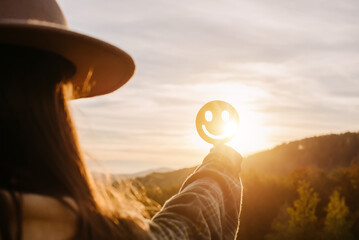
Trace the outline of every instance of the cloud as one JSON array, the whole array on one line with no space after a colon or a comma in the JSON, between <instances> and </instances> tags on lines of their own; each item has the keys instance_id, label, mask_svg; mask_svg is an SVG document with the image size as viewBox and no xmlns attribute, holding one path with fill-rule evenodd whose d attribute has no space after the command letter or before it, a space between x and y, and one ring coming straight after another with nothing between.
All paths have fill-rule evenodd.
<instances>
[{"instance_id":1,"label":"cloud","mask_svg":"<svg viewBox=\"0 0 359 240\"><path fill-rule=\"evenodd\" d=\"M116 1L61 0L60 3L72 28L107 41L121 47L132 55L137 65L136 73L132 80L121 89L111 95L76 101L72 103L81 141L88 152L95 152L102 160L113 161L121 158L125 162L159 161L166 165L184 166L196 161L208 146L202 144L194 129L194 119L199 108L207 101L219 98L233 103L242 115L243 122L256 122L251 131L259 130L253 138L265 137L266 141L257 144L257 150L283 142L313 135L359 129L359 24L359 2L352 0L322 2L318 0L272 1L259 0L247 1L226 0L222 1L171 1L155 0L150 2L142 0Z\"/></svg>"}]
</instances>

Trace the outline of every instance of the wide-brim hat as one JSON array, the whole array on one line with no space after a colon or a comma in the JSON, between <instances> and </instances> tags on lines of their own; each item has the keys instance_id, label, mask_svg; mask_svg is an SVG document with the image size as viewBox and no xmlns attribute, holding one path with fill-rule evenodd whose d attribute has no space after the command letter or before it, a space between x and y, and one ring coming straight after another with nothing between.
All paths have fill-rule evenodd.
<instances>
[{"instance_id":1,"label":"wide-brim hat","mask_svg":"<svg viewBox=\"0 0 359 240\"><path fill-rule=\"evenodd\" d=\"M126 83L132 76L135 69L135 65L133 59L125 52L117 47L105 42L92 37L69 30L66 20L59 6L55 0L0 0L0 44L7 44L31 47L55 53L67 59L75 65L76 71L70 80L73 84L75 98L91 97L106 94L114 91Z\"/></svg>"}]
</instances>

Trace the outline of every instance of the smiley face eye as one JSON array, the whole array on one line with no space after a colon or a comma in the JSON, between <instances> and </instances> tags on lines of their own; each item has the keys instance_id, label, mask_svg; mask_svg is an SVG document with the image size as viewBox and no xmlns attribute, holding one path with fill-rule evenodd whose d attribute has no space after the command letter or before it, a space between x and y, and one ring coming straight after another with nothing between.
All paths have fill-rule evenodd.
<instances>
[{"instance_id":1,"label":"smiley face eye","mask_svg":"<svg viewBox=\"0 0 359 240\"><path fill-rule=\"evenodd\" d=\"M213 116L211 111L206 111L205 113L205 117L206 121L210 122L211 121L212 121Z\"/></svg>"},{"instance_id":2,"label":"smiley face eye","mask_svg":"<svg viewBox=\"0 0 359 240\"><path fill-rule=\"evenodd\" d=\"M225 110L225 111L222 112L222 120L224 121L228 121L230 116L229 117L229 112Z\"/></svg>"}]
</instances>

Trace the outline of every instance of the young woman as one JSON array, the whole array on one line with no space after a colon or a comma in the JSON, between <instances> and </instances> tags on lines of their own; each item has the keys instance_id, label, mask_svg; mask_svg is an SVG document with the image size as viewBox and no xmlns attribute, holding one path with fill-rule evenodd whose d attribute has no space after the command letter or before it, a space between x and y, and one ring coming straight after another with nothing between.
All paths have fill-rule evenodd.
<instances>
[{"instance_id":1,"label":"young woman","mask_svg":"<svg viewBox=\"0 0 359 240\"><path fill-rule=\"evenodd\" d=\"M239 177L241 156L232 149L223 145L216 146L191 176L186 180L178 194L171 198L155 216L152 220L145 220L140 217L126 214L127 206L118 199L117 208L110 207L102 202L86 169L67 107L67 101L72 99L95 96L109 93L119 88L129 80L134 71L134 64L130 56L118 48L93 38L68 30L64 17L55 0L1 0L0 5L0 83L1 125L0 196L0 239L189 239L235 239L241 203L242 188Z\"/></svg>"}]
</instances>

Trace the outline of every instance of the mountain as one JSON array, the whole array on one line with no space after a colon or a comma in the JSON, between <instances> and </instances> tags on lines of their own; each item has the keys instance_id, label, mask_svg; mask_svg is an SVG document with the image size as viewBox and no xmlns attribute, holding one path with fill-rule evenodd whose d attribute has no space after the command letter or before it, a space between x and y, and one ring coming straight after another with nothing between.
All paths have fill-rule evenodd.
<instances>
[{"instance_id":1,"label":"mountain","mask_svg":"<svg viewBox=\"0 0 359 240\"><path fill-rule=\"evenodd\" d=\"M141 182L143 184L148 187L152 187L156 186L162 188L163 188L176 185L176 186L180 186L190 174L194 171L196 167L191 167L193 168L185 168L173 171L160 173L161 172L154 172L143 177L138 177L137 180Z\"/></svg>"},{"instance_id":2,"label":"mountain","mask_svg":"<svg viewBox=\"0 0 359 240\"><path fill-rule=\"evenodd\" d=\"M152 173L160 173L165 172L169 172L173 169L162 167L160 168L150 169L134 173L128 174L109 174L101 172L93 172L91 173L95 181L108 182L112 182L119 181L125 179L141 177L146 176Z\"/></svg>"},{"instance_id":3,"label":"mountain","mask_svg":"<svg viewBox=\"0 0 359 240\"><path fill-rule=\"evenodd\" d=\"M258 173L275 174L285 175L296 169L308 167L321 169L328 171L338 167L347 167L353 162L359 162L359 132L353 133L348 133L341 134L333 134L308 138L283 144L276 147L270 150L263 151L247 157L243 162L243 169L246 171L253 169Z\"/></svg>"},{"instance_id":4,"label":"mountain","mask_svg":"<svg viewBox=\"0 0 359 240\"><path fill-rule=\"evenodd\" d=\"M130 178L143 177L152 173L158 173L169 172L173 170L170 168L162 167L160 168L150 169L134 173L130 174L118 174L117 176L121 178Z\"/></svg>"}]
</instances>

